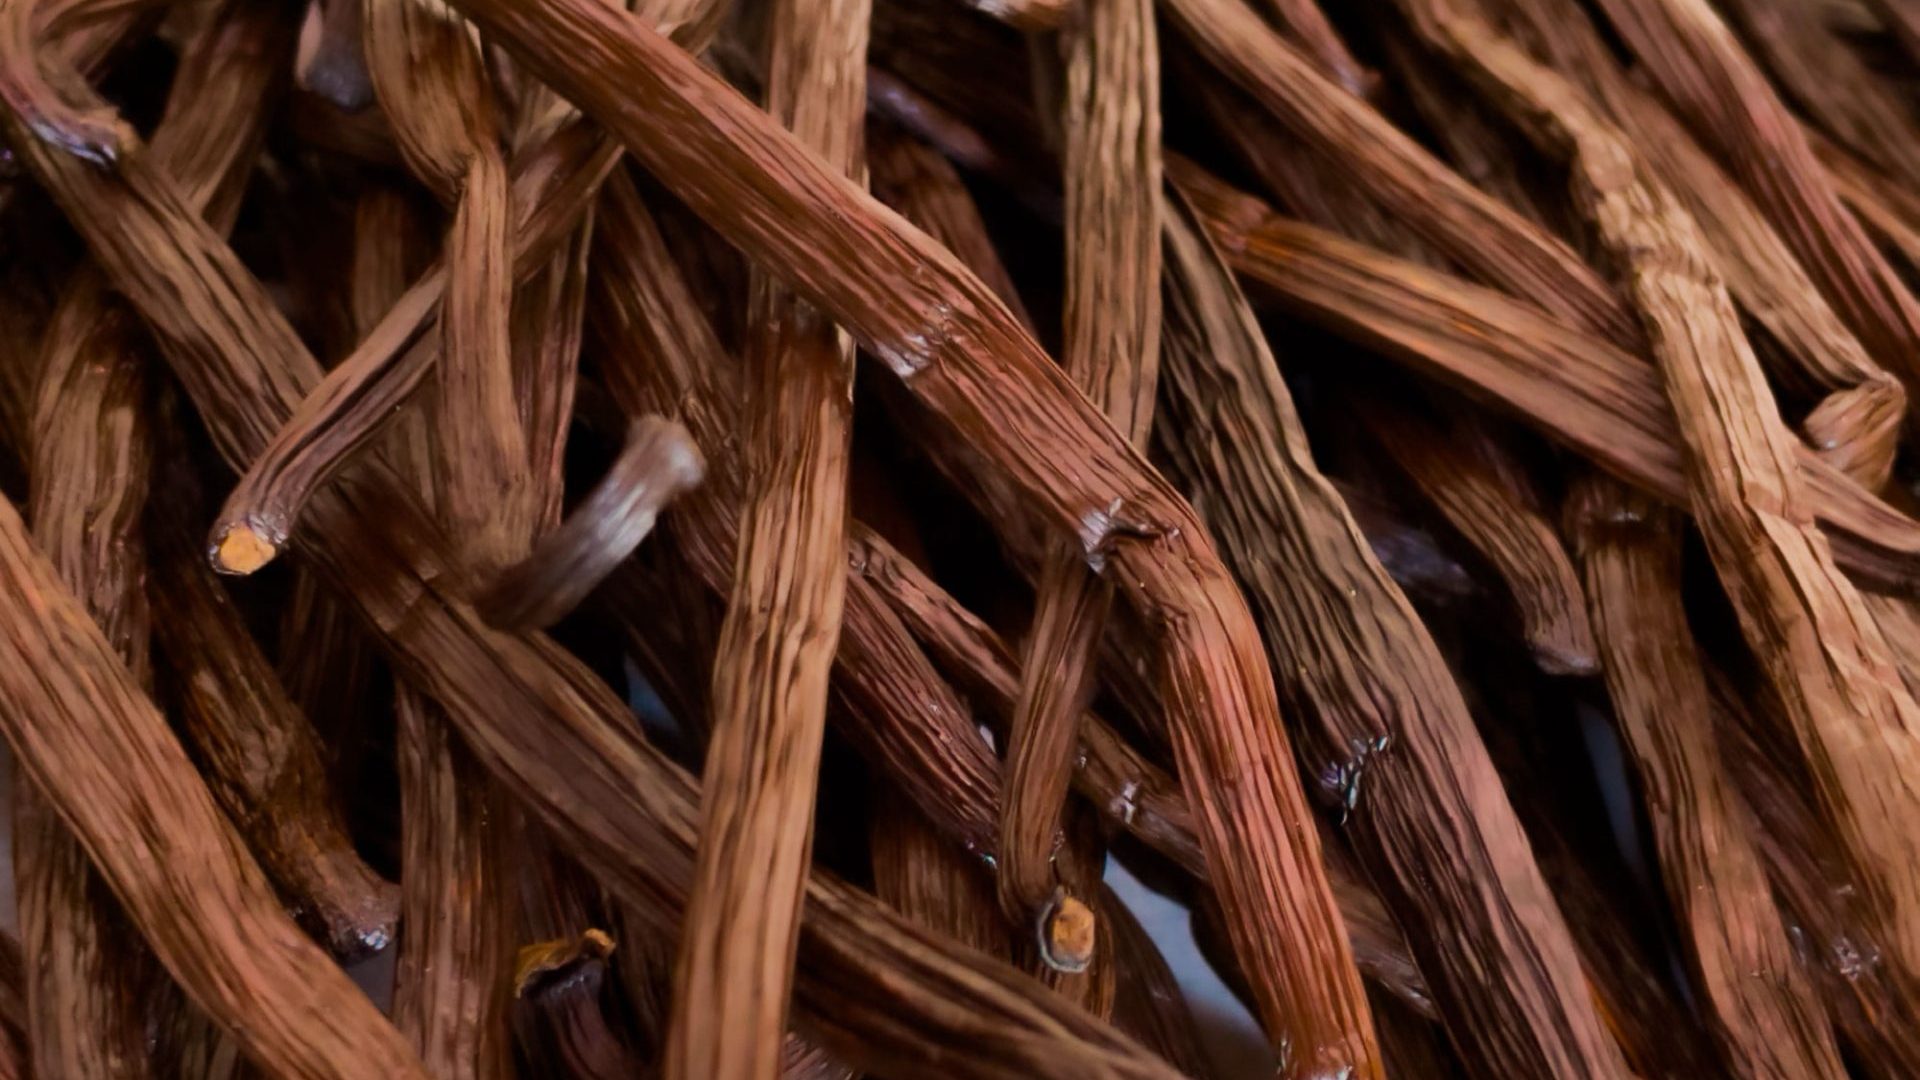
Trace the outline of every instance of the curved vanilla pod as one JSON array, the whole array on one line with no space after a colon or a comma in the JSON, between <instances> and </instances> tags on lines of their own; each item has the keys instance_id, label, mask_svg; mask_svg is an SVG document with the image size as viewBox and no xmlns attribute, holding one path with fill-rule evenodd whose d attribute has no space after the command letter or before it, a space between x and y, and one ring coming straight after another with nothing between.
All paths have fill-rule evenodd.
<instances>
[{"instance_id":1,"label":"curved vanilla pod","mask_svg":"<svg viewBox=\"0 0 1920 1080\"><path fill-rule=\"evenodd\" d=\"M199 500L177 483L162 486L147 527L152 560L145 579L153 605L169 616L154 627L155 644L170 702L201 761L223 809L242 831L268 875L288 897L299 918L332 953L350 961L383 950L391 943L399 912L396 891L359 858L335 800L325 765L326 751L308 719L295 707L223 586L200 557L194 526L178 508L198 505Z\"/></svg>"},{"instance_id":2,"label":"curved vanilla pod","mask_svg":"<svg viewBox=\"0 0 1920 1080\"><path fill-rule=\"evenodd\" d=\"M505 570L475 598L475 607L490 625L507 630L545 629L565 616L647 537L664 505L700 482L706 466L685 427L652 415L631 422L625 446L605 476L560 525L536 540L533 551L521 562Z\"/></svg>"}]
</instances>

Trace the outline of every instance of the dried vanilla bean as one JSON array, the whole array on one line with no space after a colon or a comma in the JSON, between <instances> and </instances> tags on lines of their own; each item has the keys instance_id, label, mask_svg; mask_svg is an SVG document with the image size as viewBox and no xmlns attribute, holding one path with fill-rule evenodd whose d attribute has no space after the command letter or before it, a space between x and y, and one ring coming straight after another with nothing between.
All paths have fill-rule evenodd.
<instances>
[{"instance_id":1,"label":"dried vanilla bean","mask_svg":"<svg viewBox=\"0 0 1920 1080\"><path fill-rule=\"evenodd\" d=\"M972 200L950 163L931 147L876 125L869 128L870 160L876 193L909 220L954 252L1026 325L1031 325ZM1382 562L1404 587L1414 588L1441 600L1467 595L1474 588L1464 569L1450 559L1426 533L1406 523L1376 499L1356 503L1357 492L1343 486L1340 491ZM939 467L971 496L983 514L996 522L1006 555L1024 568L1036 567L1045 540L1012 512L1020 505L1020 495L986 467L964 441L934 437L926 444Z\"/></svg>"},{"instance_id":2,"label":"dried vanilla bean","mask_svg":"<svg viewBox=\"0 0 1920 1080\"><path fill-rule=\"evenodd\" d=\"M156 1076L146 1037L151 1001L145 991L158 966L126 920L112 894L88 861L86 852L48 802L22 776L13 807L16 905L23 939L34 960L24 989L22 1051L17 1075L129 1078Z\"/></svg>"},{"instance_id":3,"label":"dried vanilla bean","mask_svg":"<svg viewBox=\"0 0 1920 1080\"><path fill-rule=\"evenodd\" d=\"M1778 236L1740 190L1657 103L1621 75L1609 51L1580 10L1560 0L1505 0L1505 7L1537 47L1564 69L1576 72L1627 129L1638 132L1634 147L1647 156L1647 165L1682 198L1700 226L1707 251L1746 315L1768 330L1794 361L1781 374L1790 386L1807 384L1829 393L1801 423L1810 443L1829 461L1874 491L1886 483L1905 404L1903 391L1866 357L1853 337L1834 316ZM1474 41L1458 39L1445 18L1428 14L1420 20L1430 41L1473 67ZM1870 596L1864 598L1892 646L1908 618L1904 600ZM1831 171L1837 159L1853 161L1844 151L1808 133Z\"/></svg>"},{"instance_id":4,"label":"dried vanilla bean","mask_svg":"<svg viewBox=\"0 0 1920 1080\"><path fill-rule=\"evenodd\" d=\"M1314 157L1251 98L1228 84L1201 82L1200 104L1225 142L1284 207L1299 218L1340 233L1362 243L1443 270L1451 266L1445 255L1396 218L1380 203L1353 185L1341 163ZM1205 71L1196 59L1181 66L1197 74Z\"/></svg>"},{"instance_id":5,"label":"dried vanilla bean","mask_svg":"<svg viewBox=\"0 0 1920 1080\"><path fill-rule=\"evenodd\" d=\"M36 541L108 636L140 686L150 685L148 563L142 527L152 463L147 349L96 273L83 269L70 283L45 338L33 427L32 517ZM150 995L141 982L164 978L66 827L32 783L22 781L16 793L16 878L21 926L35 958L28 987L35 1071L44 1076L135 1077L154 1075L145 1030L178 994L169 985ZM153 149L156 160L182 182L194 204L223 228L230 224L275 84L273 64L284 59L291 36L284 9L269 5L248 13L230 4L215 8L172 91ZM226 83L236 97L217 100L203 91L215 79ZM40 17L58 20L54 6L26 7Z\"/></svg>"},{"instance_id":6,"label":"dried vanilla bean","mask_svg":"<svg viewBox=\"0 0 1920 1080\"><path fill-rule=\"evenodd\" d=\"M1183 0L1176 17L1198 45L1312 145L1336 148L1355 167L1353 175L1370 193L1477 276L1614 341L1638 345L1642 337L1619 298L1559 246L1479 194L1429 159L1360 104L1347 101L1307 70L1234 0ZM1877 341L1855 317L1853 324L1871 350ZM1860 312L1842 298L1836 303L1843 314ZM1906 364L1909 359L1882 356L1887 363ZM1887 431L1883 410L1875 432ZM1912 303L1895 296L1888 304Z\"/></svg>"},{"instance_id":7,"label":"dried vanilla bean","mask_svg":"<svg viewBox=\"0 0 1920 1080\"><path fill-rule=\"evenodd\" d=\"M454 740L439 706L410 687L400 687L396 700L398 756L403 809L403 928L395 978L394 1023L416 1047L434 1076L470 1080L507 1076L510 1068L507 1024L509 951L505 904L506 881L499 794Z\"/></svg>"},{"instance_id":8,"label":"dried vanilla bean","mask_svg":"<svg viewBox=\"0 0 1920 1080\"><path fill-rule=\"evenodd\" d=\"M1136 447L1143 447L1151 426L1160 350L1159 229L1161 192L1158 46L1151 4L1141 0L1092 0L1062 33L1067 292L1064 365L1079 386ZM1033 622L1023 657L1021 691L1009 727L1001 807L998 888L1001 905L1015 923L1035 923L1042 962L1059 972L1085 969L1093 936L1079 932L1069 944L1060 920L1088 916L1091 882L1070 878L1055 855L1070 778L1077 722L1090 692L1094 655L1113 596L1112 585L1084 566L1084 554L1059 543L1040 575Z\"/></svg>"},{"instance_id":9,"label":"dried vanilla bean","mask_svg":"<svg viewBox=\"0 0 1920 1080\"><path fill-rule=\"evenodd\" d=\"M652 1015L645 993L665 976L668 965L660 942L647 940L619 941L603 927L619 924L586 875L560 853L542 827L521 819L516 834L532 856L519 874L519 914L514 931L520 944L514 964L512 1022L520 1071L560 1068L569 1075L592 1077L640 1076L660 1018ZM635 991L636 1001L629 1007L619 989ZM628 949L637 954L608 962Z\"/></svg>"},{"instance_id":10,"label":"dried vanilla bean","mask_svg":"<svg viewBox=\"0 0 1920 1080\"><path fill-rule=\"evenodd\" d=\"M633 421L623 450L601 482L560 526L540 538L529 556L497 577L475 600L475 606L490 625L506 629L546 628L561 619L639 545L666 503L700 481L705 466L685 428L655 416Z\"/></svg>"},{"instance_id":11,"label":"dried vanilla bean","mask_svg":"<svg viewBox=\"0 0 1920 1080\"><path fill-rule=\"evenodd\" d=\"M610 1028L602 1008L609 968L606 952L613 942L595 930L588 932L561 956L546 959L537 975L517 977L513 1020L523 1054L535 1071L553 1071L576 1080L614 1080L642 1075L647 1066L618 1033Z\"/></svg>"},{"instance_id":12,"label":"dried vanilla bean","mask_svg":"<svg viewBox=\"0 0 1920 1080\"><path fill-rule=\"evenodd\" d=\"M1589 327L1622 344L1638 341L1638 330L1618 296L1568 248L1445 167L1362 102L1329 82L1297 55L1240 0L1174 0L1171 17L1197 49L1264 106L1301 142L1344 168L1343 175L1389 212L1477 278L1533 303L1576 326Z\"/></svg>"},{"instance_id":13,"label":"dried vanilla bean","mask_svg":"<svg viewBox=\"0 0 1920 1080\"><path fill-rule=\"evenodd\" d=\"M988 168L987 173L1030 187L1035 178L1018 174L1035 168L1044 169L1057 154L1042 131L1032 52L1033 40L998 22L974 14L948 0L888 0L874 5L869 58L876 71L884 70L914 91L903 110L889 110L889 115L913 131L923 122L940 129L946 121L962 119L982 137L971 144L1001 157L1011 174ZM933 104L939 113L910 120L924 102ZM980 164L979 158L958 157L956 162L968 168ZM890 92L879 88L872 103L877 109ZM986 64L995 76L990 80L976 77ZM1058 195L1051 198L1057 220ZM1018 185L1009 189L1025 196Z\"/></svg>"},{"instance_id":14,"label":"dried vanilla bean","mask_svg":"<svg viewBox=\"0 0 1920 1080\"><path fill-rule=\"evenodd\" d=\"M1017 291L972 200L947 154L934 150L929 144L876 120L867 128L868 162L875 195L950 249L978 276L1023 324L1032 325ZM871 68L868 73L870 102L880 94L874 87L893 78Z\"/></svg>"},{"instance_id":15,"label":"dried vanilla bean","mask_svg":"<svg viewBox=\"0 0 1920 1080\"><path fill-rule=\"evenodd\" d=\"M1812 981L1852 1061L1861 1062L1872 1075L1896 1076L1910 1074L1920 1060L1920 1024L1914 1019L1915 997L1879 960L1882 950L1871 932L1862 891L1838 854L1841 847L1809 798L1812 785L1781 741L1786 726L1777 715L1777 704L1761 693L1744 699L1723 670L1713 670L1715 741L1741 795L1749 835L1763 860L1795 954Z\"/></svg>"},{"instance_id":16,"label":"dried vanilla bean","mask_svg":"<svg viewBox=\"0 0 1920 1080\"><path fill-rule=\"evenodd\" d=\"M426 326L436 316L446 281L444 269L424 275L356 351L304 402L298 415L249 466L214 527L211 546L216 566L229 573L251 573L279 552L311 493L333 475L416 391L439 358ZM618 155L589 123L565 124L517 160L511 202L518 217L512 244L513 274L522 279L543 268L545 253L570 230ZM678 42L696 50L711 36L726 5L720 0L648 0L640 13L657 21ZM389 6L401 0L376 0Z\"/></svg>"},{"instance_id":17,"label":"dried vanilla bean","mask_svg":"<svg viewBox=\"0 0 1920 1080\"><path fill-rule=\"evenodd\" d=\"M445 275L433 431L440 452L430 459L440 472L442 506L481 581L524 557L534 521L526 437L514 391L510 327L515 222L508 171L499 143L499 119L479 49L465 24L442 5L428 0L366 0L363 42L372 83L411 172L453 211L445 243Z\"/></svg>"},{"instance_id":18,"label":"dried vanilla bean","mask_svg":"<svg viewBox=\"0 0 1920 1080\"><path fill-rule=\"evenodd\" d=\"M350 606L309 571L298 568L281 622L277 669L288 694L326 744L337 791L356 792L366 771L364 757L377 711L371 699L379 659ZM347 287L349 317L355 336L365 338L408 287L428 242L410 197L393 184L381 183L364 190L355 204L354 233ZM396 439L425 447L424 419L416 412L399 419Z\"/></svg>"},{"instance_id":19,"label":"dried vanilla bean","mask_svg":"<svg viewBox=\"0 0 1920 1080\"><path fill-rule=\"evenodd\" d=\"M891 782L876 791L871 801L868 846L874 891L881 899L913 920L998 959L1031 958L1021 939L1013 934L997 903L993 874L997 867L993 859L952 843L946 831L919 813L912 799ZM893 536L924 556L919 523L901 495L888 486L875 458L856 458L850 478L850 496L868 520L881 520ZM868 527L858 522L851 526L847 566L850 592L868 586L854 568L866 549L857 540ZM1052 980L1048 985L1071 990L1085 986Z\"/></svg>"},{"instance_id":20,"label":"dried vanilla bean","mask_svg":"<svg viewBox=\"0 0 1920 1080\"><path fill-rule=\"evenodd\" d=\"M1043 177L1032 175L1033 160L1047 155L1015 153L1005 146L991 144L964 119L932 99L904 79L879 66L868 67L869 107L876 117L884 116L895 126L940 149L939 157L950 172L955 164L991 177L1015 193L1044 219L1057 220L1061 214L1059 192ZM882 188L881 142L889 141L870 130L869 162L877 195ZM1024 317L1020 304L1002 294L1010 309ZM999 282L988 279L987 284L998 292ZM971 266L965 251L955 251Z\"/></svg>"},{"instance_id":21,"label":"dried vanilla bean","mask_svg":"<svg viewBox=\"0 0 1920 1080\"><path fill-rule=\"evenodd\" d=\"M1596 1008L1632 1073L1641 1076L1680 1076L1715 1075L1723 1069L1705 1032L1693 1021L1675 1028L1675 1018L1691 1015L1659 961L1635 940L1626 898L1617 890L1609 892L1560 826L1538 791L1522 793L1516 780L1515 801L1523 810L1540 867L1567 916L1568 927L1573 931Z\"/></svg>"},{"instance_id":22,"label":"dried vanilla bean","mask_svg":"<svg viewBox=\"0 0 1920 1080\"><path fill-rule=\"evenodd\" d=\"M1264 5L1281 31L1331 79L1356 96L1369 97L1378 82L1377 75L1366 70L1352 54L1327 19L1316 0L1264 0Z\"/></svg>"},{"instance_id":23,"label":"dried vanilla bean","mask_svg":"<svg viewBox=\"0 0 1920 1080\"><path fill-rule=\"evenodd\" d=\"M900 763L894 775L928 817L973 852L984 852L989 836L973 823L992 820L996 798L990 758L974 735L964 706L931 671L900 679L883 677L887 661L925 665L911 641L895 643L891 634L904 632L889 607L909 615L912 593L933 597L935 587L868 530L856 526L849 557L851 579L840 660L851 697L880 692L865 706L883 716L925 718L934 724L925 749L905 743L881 756ZM615 396L632 402L631 408L672 407L711 444L725 450L724 406L733 391L708 384L727 375L730 365L677 281L631 185L616 176L602 206L603 242L641 264L608 258L595 275L608 283L596 315L604 334L641 331L643 338L616 355L657 355L659 363L610 368ZM1094 723L1083 730L1093 751L1074 781L1095 805L1196 874L1205 873L1192 821L1173 781L1136 755L1105 727ZM1364 971L1417 1002L1426 1002L1424 986L1378 901L1355 882L1342 880L1337 891ZM963 642L950 635L940 642L950 657L965 655L954 669L989 676L984 690L1009 709L1017 688L1017 666L1006 646L975 620L962 627L935 614L930 644L946 629L958 629ZM703 507L717 504L733 482L726 467L715 467L706 485L692 493L667 524L685 540L696 526L705 536L691 549L710 565L732 528ZM870 721L867 730L899 732L897 719L889 726Z\"/></svg>"},{"instance_id":24,"label":"dried vanilla bean","mask_svg":"<svg viewBox=\"0 0 1920 1080\"><path fill-rule=\"evenodd\" d=\"M1105 806L1108 813L1136 828L1152 830L1159 817L1154 809L1165 797L1156 793L1172 787L1166 780L1154 781L1149 778L1153 770L1137 760L1132 764L1119 764L1105 780L1090 791L1097 805ZM1380 973L1394 985L1407 986L1410 978L1417 985L1417 975L1404 959L1395 962L1384 958L1399 947L1368 944L1361 954L1381 956L1368 970ZM696 324L685 322L679 314L695 306L662 298L660 308L651 318L635 312L622 318L630 324L659 326L680 319L683 334L696 332ZM610 238L625 235L633 224L630 195L609 202L605 219ZM854 552L851 563L863 573L881 573L886 561L875 546L866 542ZM1191 824L1181 807L1179 817L1185 823L1174 830L1185 846L1177 848L1190 868L1199 869L1199 853L1192 839ZM999 672L1002 681L998 691L1003 702L1010 701L1015 685L1014 668L1009 655L1001 651ZM691 415L705 415L704 409L695 407L709 395L691 397L669 390L662 395L665 401L677 402ZM688 345L663 342L648 349L668 359L688 354ZM621 296L645 295L642 282L666 280L664 275L657 274L635 279L633 290L619 290ZM694 365L694 371L706 375L724 369L725 360L716 358L714 362ZM1360 926L1385 926L1385 936L1394 936L1391 924L1383 914L1375 921L1349 925ZM696 505L714 490L711 485L694 494L688 506ZM850 602L848 618L849 636L860 623ZM673 523L676 527L687 525L689 511L679 513ZM618 182L608 190L610 195L620 196L628 190ZM850 590L850 600L862 596L858 577ZM1369 943L1384 940L1375 929L1373 937L1359 939ZM701 346L692 346L693 356L702 355ZM944 812L953 804L934 803ZM1100 758L1090 768L1098 771ZM843 663L847 638L843 636ZM723 474L716 474L715 484L720 482ZM705 346L708 355L713 346ZM1417 995L1424 991L1412 990Z\"/></svg>"},{"instance_id":25,"label":"dried vanilla bean","mask_svg":"<svg viewBox=\"0 0 1920 1080\"><path fill-rule=\"evenodd\" d=\"M287 895L298 916L335 955L354 959L387 947L398 911L395 891L358 858L332 794L320 741L279 684L270 662L250 636L242 617L198 554L197 530L180 510L198 503L176 483L156 505L149 534L153 556L146 580L155 606L171 614L155 625L156 647L163 657L178 714L224 810L248 840L270 878Z\"/></svg>"},{"instance_id":26,"label":"dried vanilla bean","mask_svg":"<svg viewBox=\"0 0 1920 1080\"><path fill-rule=\"evenodd\" d=\"M1003 302L1024 327L1033 326L972 198L954 168L939 151L916 139L887 132L875 125L870 130L870 163L876 195L915 226L949 249ZM990 468L965 439L930 434L924 446L932 460L996 527L996 536L1007 557L1036 579L1050 549L1044 528L1014 512L1023 503L1018 489ZM883 399L900 415L903 426L918 428L921 415L904 393L883 391Z\"/></svg>"},{"instance_id":27,"label":"dried vanilla bean","mask_svg":"<svg viewBox=\"0 0 1920 1080\"><path fill-rule=\"evenodd\" d=\"M1323 801L1344 827L1404 926L1456 1041L1475 1066L1503 1073L1620 1075L1623 1066L1588 997L1577 955L1454 680L1422 622L1374 560L1337 496L1316 470L1284 384L1244 297L1185 204L1168 220L1168 409L1176 409L1193 441L1161 440L1178 471L1205 498L1212 520L1261 613L1283 688L1308 722L1302 732ZM1313 665L1294 662L1295 655L1338 661Z\"/></svg>"},{"instance_id":28,"label":"dried vanilla bean","mask_svg":"<svg viewBox=\"0 0 1920 1080\"><path fill-rule=\"evenodd\" d=\"M581 351L584 341L588 262L592 246L593 222L590 210L546 268L518 291L513 313L512 340L516 399L526 431L530 482L533 486L535 537L542 540L560 525L565 494L564 473L567 441L575 410Z\"/></svg>"},{"instance_id":29,"label":"dried vanilla bean","mask_svg":"<svg viewBox=\"0 0 1920 1080\"><path fill-rule=\"evenodd\" d=\"M1920 266L1920 201L1909 191L1849 153L1810 131L1809 137L1836 190L1848 207L1885 249L1899 258L1909 273Z\"/></svg>"},{"instance_id":30,"label":"dried vanilla bean","mask_svg":"<svg viewBox=\"0 0 1920 1080\"><path fill-rule=\"evenodd\" d=\"M512 907L507 898L509 845L518 833L499 789L454 739L440 705L404 682L394 688L395 739L403 834L401 908L403 931L395 967L393 1017L434 1075L464 1080L493 1080L511 1075L508 976L511 963ZM434 423L459 423L459 411L436 400L429 419L401 430L392 453L397 472L431 508L445 509L457 489L471 506L498 477L465 467L464 460L436 458ZM456 531L455 554L471 571L482 549L496 556L525 548L531 541L536 494L530 456L507 468L515 475L520 518L508 513L478 548ZM470 326L469 344L484 349L487 332ZM466 49L465 35L441 41L434 47ZM376 274L380 255L355 256ZM447 332L442 345L450 351L462 336ZM429 98L448 93L442 88L427 91ZM470 250L467 257L485 259L487 254Z\"/></svg>"},{"instance_id":31,"label":"dried vanilla bean","mask_svg":"<svg viewBox=\"0 0 1920 1080\"><path fill-rule=\"evenodd\" d=\"M148 684L150 624L141 523L151 470L152 451L146 380L130 314L112 304L99 276L82 270L69 285L41 343L40 388L34 403L30 488L36 541L69 587L78 593L136 679ZM144 1044L145 1015L138 984L143 966L153 963L79 844L38 789L23 778L15 780L13 819L14 885L21 933L36 962L24 972L25 1026L32 1073L49 1076L140 1077L153 1075Z\"/></svg>"},{"instance_id":32,"label":"dried vanilla bean","mask_svg":"<svg viewBox=\"0 0 1920 1080\"><path fill-rule=\"evenodd\" d=\"M1605 670L1619 728L1635 760L1692 977L1724 1058L1737 1075L1839 1076L1844 1072L1819 1002L1794 957L1735 793L1720 767L1712 733L1712 703L1681 604L1679 534L1674 513L1608 480L1590 476L1571 498L1569 511L1606 660Z\"/></svg>"},{"instance_id":33,"label":"dried vanilla bean","mask_svg":"<svg viewBox=\"0 0 1920 1080\"><path fill-rule=\"evenodd\" d=\"M1537 225L1565 239L1570 235L1559 206L1527 173L1529 162L1516 157L1517 142L1488 107L1476 100L1464 82L1431 55L1413 45L1411 34L1389 33L1383 42L1400 86L1411 107L1453 168L1466 178Z\"/></svg>"},{"instance_id":34,"label":"dried vanilla bean","mask_svg":"<svg viewBox=\"0 0 1920 1080\"><path fill-rule=\"evenodd\" d=\"M654 932L683 899L691 871L694 789L688 778L631 735L624 709L574 660L541 640L488 633L471 612L423 588L418 576L443 566L431 527L373 488L350 484L353 490L315 500L331 546L309 548L335 579L350 584L374 625L385 628L403 668L449 705L449 716L474 721L462 730L492 766L542 813L589 868L646 913ZM807 920L801 943L800 1016L853 1060L884 1060L906 1069L935 1067L958 1075L988 1077L1113 1075L1162 1077L1171 1074L1120 1037L1047 1000L1045 993L907 926L827 874L816 873L808 891ZM958 1044L993 1051L959 1059L948 1048ZM875 998L869 991L883 980L894 991ZM523 718L541 713L551 722L527 725ZM872 1011L860 1003L885 999L887 1005ZM375 520L386 523L386 541L372 527ZM901 1028L901 1015L913 1016L913 1027Z\"/></svg>"},{"instance_id":35,"label":"dried vanilla bean","mask_svg":"<svg viewBox=\"0 0 1920 1080\"><path fill-rule=\"evenodd\" d=\"M844 607L847 476L852 424L853 343L827 316L762 272L750 286L741 459L745 467L735 574L716 653L695 882L675 964L673 1007L665 1061L667 1080L772 1080L778 1071L799 906L812 846L812 820L832 665ZM862 176L868 0L777 0L768 13L767 111L831 168Z\"/></svg>"},{"instance_id":36,"label":"dried vanilla bean","mask_svg":"<svg viewBox=\"0 0 1920 1080\"><path fill-rule=\"evenodd\" d=\"M1910 58L1920 59L1920 7L1916 7L1912 0L1868 0L1868 7L1879 16L1903 47Z\"/></svg>"},{"instance_id":37,"label":"dried vanilla bean","mask_svg":"<svg viewBox=\"0 0 1920 1080\"><path fill-rule=\"evenodd\" d=\"M1896 184L1914 147L1863 145L1913 129L1895 0L1391 0L1172 0L1164 26L1137 0L781 0L778 8L711 0L0 0L0 487L47 536L55 568L131 661L150 636L166 718L116 695L140 677L44 637L69 625L0 587L0 644L42 664L0 664L0 735L54 731L53 794L102 840L44 874L27 805L20 848L44 1073L236 1080L243 1075L630 1076L1160 1080L1263 1054L1195 1008L1101 882L1107 856L1188 904L1208 959L1250 1007L1286 1080L1423 1076L1906 1076L1920 1067L1920 876L1909 743L1920 725L1920 507L1901 445L1914 359L1871 352L1828 294L1859 275L1789 183L1803 162L1759 160L1782 124L1911 295L1920 297L1920 199ZM325 863L319 845L404 884L394 964L353 966L363 988L398 968L391 1031L313 962L319 921L284 873ZM622 432L652 421L697 446L706 477L665 504ZM275 763L236 778L235 738L296 727L299 812L226 811L274 800ZM800 739L730 734L727 702L752 700ZM204 819L243 867L176 865ZM1464 568L1408 519L1437 508ZM155 589L154 632L110 616ZM139 490L151 405L160 498ZM728 807L784 784L758 825ZM1271 195L1278 213L1213 179L1214 167ZM63 687L88 699L67 716L39 707Z\"/></svg>"},{"instance_id":38,"label":"dried vanilla bean","mask_svg":"<svg viewBox=\"0 0 1920 1080\"><path fill-rule=\"evenodd\" d=\"M992 957L1007 959L1012 949L1007 926L998 913L992 883L977 862L949 843L903 796L888 789L878 796L869 836L875 892L885 902L919 924Z\"/></svg>"},{"instance_id":39,"label":"dried vanilla bean","mask_svg":"<svg viewBox=\"0 0 1920 1080\"><path fill-rule=\"evenodd\" d=\"M1038 971L1042 982L1055 992L1104 1022L1112 1019L1117 989L1117 978L1110 932L1105 925L1104 901L1092 885L1085 885L1084 900L1059 886L1038 917L1026 923L1034 933L1015 937L1016 956L1023 967ZM1053 858L1062 881L1097 883L1101 880L1107 853L1098 816L1087 806L1074 802L1065 807L1062 837Z\"/></svg>"}]
</instances>

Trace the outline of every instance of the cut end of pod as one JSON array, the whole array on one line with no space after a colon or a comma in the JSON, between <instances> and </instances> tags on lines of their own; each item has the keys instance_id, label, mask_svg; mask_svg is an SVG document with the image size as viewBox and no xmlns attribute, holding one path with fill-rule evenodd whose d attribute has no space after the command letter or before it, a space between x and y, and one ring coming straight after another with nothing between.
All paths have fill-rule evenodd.
<instances>
[{"instance_id":1,"label":"cut end of pod","mask_svg":"<svg viewBox=\"0 0 1920 1080\"><path fill-rule=\"evenodd\" d=\"M276 558L279 552L278 546L265 536L246 525L236 525L219 537L211 553L211 562L215 570L224 574L243 576L255 573Z\"/></svg>"},{"instance_id":2,"label":"cut end of pod","mask_svg":"<svg viewBox=\"0 0 1920 1080\"><path fill-rule=\"evenodd\" d=\"M1087 904L1057 889L1054 897L1040 914L1037 927L1038 943L1042 960L1055 971L1071 974L1084 972L1090 964L1095 950L1097 919L1092 909Z\"/></svg>"},{"instance_id":3,"label":"cut end of pod","mask_svg":"<svg viewBox=\"0 0 1920 1080\"><path fill-rule=\"evenodd\" d=\"M614 938L603 929L589 928L575 938L565 938L536 943L522 947L516 956L512 986L515 999L523 997L530 986L547 975L567 968L580 961L604 959L612 954L617 946Z\"/></svg>"}]
</instances>

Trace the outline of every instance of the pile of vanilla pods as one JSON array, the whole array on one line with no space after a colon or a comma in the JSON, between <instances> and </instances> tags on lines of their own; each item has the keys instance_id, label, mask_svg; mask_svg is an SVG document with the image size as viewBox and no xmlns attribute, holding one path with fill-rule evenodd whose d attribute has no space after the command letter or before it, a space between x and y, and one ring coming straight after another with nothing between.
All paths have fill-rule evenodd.
<instances>
[{"instance_id":1,"label":"pile of vanilla pods","mask_svg":"<svg viewBox=\"0 0 1920 1080\"><path fill-rule=\"evenodd\" d=\"M0 9L0 722L11 757L12 913L0 942L0 1080L278 1077L1061 1080L1920 1076L1920 480L1903 446L1920 403L1920 3L1903 0L12 0Z\"/></svg>"}]
</instances>

